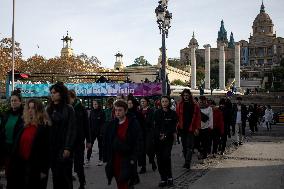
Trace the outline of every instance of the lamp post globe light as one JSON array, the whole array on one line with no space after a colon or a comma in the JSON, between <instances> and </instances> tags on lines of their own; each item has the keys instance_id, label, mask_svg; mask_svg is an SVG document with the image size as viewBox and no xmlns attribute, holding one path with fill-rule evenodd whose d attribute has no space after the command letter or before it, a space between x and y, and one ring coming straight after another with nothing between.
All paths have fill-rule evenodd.
<instances>
[{"instance_id":1,"label":"lamp post globe light","mask_svg":"<svg viewBox=\"0 0 284 189\"><path fill-rule=\"evenodd\" d=\"M172 18L172 13L171 13L167 10L168 6L168 1L170 0L160 0L158 3L160 4L156 7L155 11L157 19L158 26L160 31L160 34L162 34L162 59L161 66L162 64L161 71L162 90L163 95L167 95L167 89L166 70L166 51L165 38L168 37L168 31L171 26L170 27L170 23Z\"/></svg>"}]
</instances>

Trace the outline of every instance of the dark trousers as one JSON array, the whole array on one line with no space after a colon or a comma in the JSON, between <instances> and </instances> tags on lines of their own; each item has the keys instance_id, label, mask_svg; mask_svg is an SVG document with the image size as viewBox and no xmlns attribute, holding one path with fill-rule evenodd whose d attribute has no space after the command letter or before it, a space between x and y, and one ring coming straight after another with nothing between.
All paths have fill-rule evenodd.
<instances>
[{"instance_id":1,"label":"dark trousers","mask_svg":"<svg viewBox=\"0 0 284 189\"><path fill-rule=\"evenodd\" d=\"M253 132L258 131L257 125L257 121L250 121L249 124L250 130Z\"/></svg>"},{"instance_id":2,"label":"dark trousers","mask_svg":"<svg viewBox=\"0 0 284 189\"><path fill-rule=\"evenodd\" d=\"M211 151L210 141L210 137L209 130L208 128L204 129L200 129L199 135L200 137L200 151L202 158L207 158L207 155L209 151Z\"/></svg>"},{"instance_id":3,"label":"dark trousers","mask_svg":"<svg viewBox=\"0 0 284 189\"><path fill-rule=\"evenodd\" d=\"M246 124L246 120L242 120L242 128L241 132L242 130L242 135L245 136L245 132Z\"/></svg>"},{"instance_id":4,"label":"dark trousers","mask_svg":"<svg viewBox=\"0 0 284 189\"><path fill-rule=\"evenodd\" d=\"M51 168L53 177L53 189L73 189L72 170L72 168L73 162L71 158L70 158L63 160L64 159L58 160L57 159L54 163L53 161Z\"/></svg>"},{"instance_id":5,"label":"dark trousers","mask_svg":"<svg viewBox=\"0 0 284 189\"><path fill-rule=\"evenodd\" d=\"M220 133L218 129L213 129L212 134L213 148L212 153L215 154L217 153L218 147L221 142L221 137Z\"/></svg>"},{"instance_id":6,"label":"dark trousers","mask_svg":"<svg viewBox=\"0 0 284 189\"><path fill-rule=\"evenodd\" d=\"M144 167L146 167L146 155L148 156L149 162L150 163L152 164L156 162L154 160L155 156L154 141L154 135L153 131L146 132L146 135L143 136L143 142L142 151L141 155L138 160L138 165Z\"/></svg>"},{"instance_id":7,"label":"dark trousers","mask_svg":"<svg viewBox=\"0 0 284 189\"><path fill-rule=\"evenodd\" d=\"M183 155L185 160L185 164L191 165L192 156L194 148L194 138L195 138L194 134L187 131L181 131L181 139L183 150Z\"/></svg>"},{"instance_id":8,"label":"dark trousers","mask_svg":"<svg viewBox=\"0 0 284 189\"><path fill-rule=\"evenodd\" d=\"M80 185L84 185L86 183L85 179L84 166L84 157L85 145L84 140L82 143L81 141L79 145L78 143L74 151L74 172L76 172L78 176Z\"/></svg>"},{"instance_id":9,"label":"dark trousers","mask_svg":"<svg viewBox=\"0 0 284 189\"><path fill-rule=\"evenodd\" d=\"M99 159L101 162L103 158L102 143L102 136L98 134L95 134L91 137L92 139L91 143L93 148L93 145L96 139L98 142L99 155ZM92 153L92 148L88 149L87 152L87 158L89 161Z\"/></svg>"},{"instance_id":10,"label":"dark trousers","mask_svg":"<svg viewBox=\"0 0 284 189\"><path fill-rule=\"evenodd\" d=\"M157 147L156 145L157 151L157 160L159 173L162 181L167 181L167 179L172 178L172 174L171 157L171 153L173 142L173 140L170 136L169 138L164 140L165 141L157 141Z\"/></svg>"},{"instance_id":11,"label":"dark trousers","mask_svg":"<svg viewBox=\"0 0 284 189\"><path fill-rule=\"evenodd\" d=\"M19 158L18 157L17 162L12 162L15 164L11 165L12 170L11 171L7 177L7 189L46 189L47 185L46 180L47 182L47 177L43 179L40 178L40 171L32 165L30 161L23 160Z\"/></svg>"}]
</instances>

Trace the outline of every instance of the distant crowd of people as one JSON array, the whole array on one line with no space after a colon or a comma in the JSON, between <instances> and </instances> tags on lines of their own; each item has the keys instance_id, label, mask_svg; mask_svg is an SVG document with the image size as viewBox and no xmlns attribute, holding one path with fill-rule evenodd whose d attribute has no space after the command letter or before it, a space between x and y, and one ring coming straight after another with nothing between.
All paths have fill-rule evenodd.
<instances>
[{"instance_id":1,"label":"distant crowd of people","mask_svg":"<svg viewBox=\"0 0 284 189\"><path fill-rule=\"evenodd\" d=\"M224 155L228 138L234 137L234 145L242 145L247 121L252 133L257 132L260 123L264 122L268 130L271 130L271 124L273 117L273 112L269 105L265 108L255 105L244 106L241 97L237 97L237 102L233 104L229 98L221 98L217 104L214 100L208 99L204 96L194 97L189 89L184 89L178 102L168 96L162 96L154 102L147 97L142 97L138 99L131 94L126 97L119 95L115 98L108 98L104 109L100 100L94 99L92 103L92 107L89 112L78 98L74 90L68 90L63 83L58 82L50 87L50 101L46 107L37 99L28 99L24 102L19 92L15 91L11 94L9 111L0 115L0 145L1 149L0 162L0 169L4 169L7 181L7 189L46 189L47 185L49 172L52 172L53 189L73 189L73 183L72 172L77 173L80 185L79 189L85 188L86 182L84 166L90 164L94 144L97 140L99 152L98 166L105 165L106 177L109 185L115 179L118 189L130 189L140 182L139 174L143 174L148 170L146 165L148 160L152 171L158 170L160 176L159 187L174 186L171 155L173 145L181 140L184 162L183 169L191 170L192 159L195 149L197 149L199 159L206 159L211 153L214 158L217 154Z\"/></svg>"}]
</instances>

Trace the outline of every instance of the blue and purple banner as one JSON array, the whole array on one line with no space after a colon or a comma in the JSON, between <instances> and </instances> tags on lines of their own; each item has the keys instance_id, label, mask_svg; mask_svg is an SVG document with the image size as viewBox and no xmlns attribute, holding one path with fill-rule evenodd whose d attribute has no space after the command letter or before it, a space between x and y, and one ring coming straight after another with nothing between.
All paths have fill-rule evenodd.
<instances>
[{"instance_id":1,"label":"blue and purple banner","mask_svg":"<svg viewBox=\"0 0 284 189\"><path fill-rule=\"evenodd\" d=\"M64 85L66 85L68 89L73 89L76 91L77 95L81 97L85 96L115 96L119 94L127 95L131 93L135 96L145 96L162 95L162 83L80 83L76 84L68 83ZM20 89L23 97L46 97L50 95L49 88L52 84L15 84L15 88Z\"/></svg>"}]
</instances>

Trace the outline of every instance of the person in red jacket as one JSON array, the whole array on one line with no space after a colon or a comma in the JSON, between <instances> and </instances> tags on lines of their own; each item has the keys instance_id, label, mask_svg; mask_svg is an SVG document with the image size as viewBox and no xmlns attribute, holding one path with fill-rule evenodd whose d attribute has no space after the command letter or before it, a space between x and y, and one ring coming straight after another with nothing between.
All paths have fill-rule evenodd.
<instances>
[{"instance_id":1,"label":"person in red jacket","mask_svg":"<svg viewBox=\"0 0 284 189\"><path fill-rule=\"evenodd\" d=\"M223 113L217 106L216 108L216 103L213 101L211 101L211 106L213 110L213 129L212 133L213 147L213 152L212 150L213 157L217 154L217 150L219 145L221 142L221 137L224 133L224 124Z\"/></svg>"},{"instance_id":2,"label":"person in red jacket","mask_svg":"<svg viewBox=\"0 0 284 189\"><path fill-rule=\"evenodd\" d=\"M181 101L177 104L176 111L176 112L178 116L178 122L177 127L181 136L183 150L183 154L185 159L185 163L183 167L187 169L190 169L191 161L193 152L194 144L194 136L199 134L198 133L201 125L201 116L200 109L198 105L194 100L190 90L185 88L181 94Z\"/></svg>"}]
</instances>

